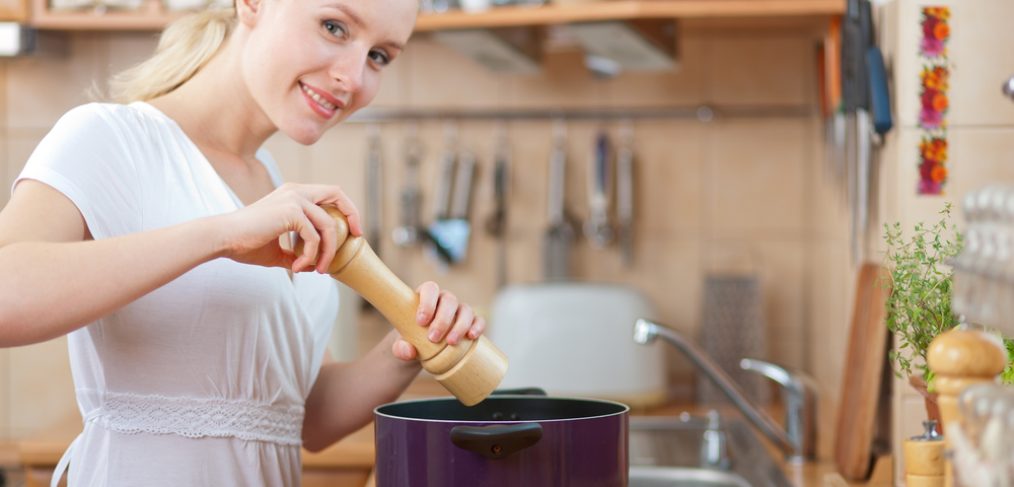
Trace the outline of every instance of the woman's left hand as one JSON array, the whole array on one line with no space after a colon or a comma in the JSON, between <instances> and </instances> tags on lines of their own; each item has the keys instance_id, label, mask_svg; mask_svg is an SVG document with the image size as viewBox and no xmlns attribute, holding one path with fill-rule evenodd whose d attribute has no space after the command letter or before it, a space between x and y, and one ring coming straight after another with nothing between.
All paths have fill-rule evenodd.
<instances>
[{"instance_id":1,"label":"woman's left hand","mask_svg":"<svg viewBox=\"0 0 1014 487\"><path fill-rule=\"evenodd\" d=\"M427 336L431 342L438 343L445 339L449 345L456 345L463 339L475 340L481 335L486 326L485 319L476 315L470 306L460 302L455 295L448 291L440 289L435 282L429 281L420 285L416 290L420 298L416 316L416 320L418 324L429 328ZM408 361L413 360L417 357L418 353L414 346L403 339L399 338L392 347L393 354L400 359Z\"/></svg>"}]
</instances>

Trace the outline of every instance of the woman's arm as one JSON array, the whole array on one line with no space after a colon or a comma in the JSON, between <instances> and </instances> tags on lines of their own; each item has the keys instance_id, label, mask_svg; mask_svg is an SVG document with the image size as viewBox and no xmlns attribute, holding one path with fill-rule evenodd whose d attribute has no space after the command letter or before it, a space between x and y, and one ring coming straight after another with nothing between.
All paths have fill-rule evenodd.
<instances>
[{"instance_id":1,"label":"woman's arm","mask_svg":"<svg viewBox=\"0 0 1014 487\"><path fill-rule=\"evenodd\" d=\"M204 218L165 228L105 239L91 240L85 220L73 202L52 187L33 180L19 182L9 204L0 213L0 346L5 347L41 342L71 332L167 283L203 262L222 256L244 263L290 267L295 271L312 268L319 247L323 254L315 269L326 270L337 246L334 220L317 204L333 204L348 215L353 234L361 233L356 211L339 188L332 186L286 185L250 206L236 212ZM290 231L297 231L306 243L304 256L297 260L278 245L278 237Z\"/></svg>"},{"instance_id":2,"label":"woman's arm","mask_svg":"<svg viewBox=\"0 0 1014 487\"><path fill-rule=\"evenodd\" d=\"M0 213L0 346L14 346L40 342L60 336L103 316L179 276L191 268L222 253L223 249L213 237L218 225L214 217L152 231L101 240L85 240L89 235L84 219L71 201L50 186L31 180L20 182L11 203Z\"/></svg>"},{"instance_id":3,"label":"woman's arm","mask_svg":"<svg viewBox=\"0 0 1014 487\"><path fill-rule=\"evenodd\" d=\"M399 336L396 331L392 331L363 357L353 362L332 362L324 364L305 404L305 415L302 433L304 448L313 452L320 451L345 436L363 427L373 419L373 409L378 405L393 401L405 390L422 368L417 360L406 361L395 356L391 350Z\"/></svg>"}]
</instances>

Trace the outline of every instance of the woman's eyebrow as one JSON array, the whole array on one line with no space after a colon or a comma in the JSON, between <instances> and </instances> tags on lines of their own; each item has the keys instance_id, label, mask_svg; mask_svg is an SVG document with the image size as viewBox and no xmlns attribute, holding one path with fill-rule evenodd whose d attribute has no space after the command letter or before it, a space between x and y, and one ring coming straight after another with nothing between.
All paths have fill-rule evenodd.
<instances>
[{"instance_id":1,"label":"woman's eyebrow","mask_svg":"<svg viewBox=\"0 0 1014 487\"><path fill-rule=\"evenodd\" d=\"M393 41L387 41L383 43L382 42L381 46L391 48L400 51L404 50L404 46L401 44L397 42Z\"/></svg>"},{"instance_id":2,"label":"woman's eyebrow","mask_svg":"<svg viewBox=\"0 0 1014 487\"><path fill-rule=\"evenodd\" d=\"M362 19L352 8L347 5L340 3L335 2L327 5L327 7L333 8L339 10L351 19L352 23L360 27L364 26L364 23Z\"/></svg>"},{"instance_id":3,"label":"woman's eyebrow","mask_svg":"<svg viewBox=\"0 0 1014 487\"><path fill-rule=\"evenodd\" d=\"M352 23L358 27L363 28L365 24L361 17L350 7L348 5L336 2L326 5L327 7L339 10L349 17ZM395 41L386 41L381 45L402 51L404 49L403 44Z\"/></svg>"}]
</instances>

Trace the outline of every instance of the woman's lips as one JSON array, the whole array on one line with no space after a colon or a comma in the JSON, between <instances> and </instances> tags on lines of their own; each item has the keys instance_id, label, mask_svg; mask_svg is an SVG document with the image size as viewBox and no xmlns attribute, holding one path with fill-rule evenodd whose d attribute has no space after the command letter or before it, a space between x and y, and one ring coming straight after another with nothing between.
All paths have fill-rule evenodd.
<instances>
[{"instance_id":1,"label":"woman's lips","mask_svg":"<svg viewBox=\"0 0 1014 487\"><path fill-rule=\"evenodd\" d=\"M328 119L332 118L343 105L340 101L329 95L318 91L300 82L300 90L312 110L324 118Z\"/></svg>"}]
</instances>

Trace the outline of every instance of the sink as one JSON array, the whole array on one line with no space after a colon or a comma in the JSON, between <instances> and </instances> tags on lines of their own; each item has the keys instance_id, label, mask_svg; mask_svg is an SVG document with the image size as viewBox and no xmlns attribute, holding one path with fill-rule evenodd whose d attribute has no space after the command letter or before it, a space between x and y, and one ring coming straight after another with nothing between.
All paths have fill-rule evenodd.
<instances>
[{"instance_id":1,"label":"sink","mask_svg":"<svg viewBox=\"0 0 1014 487\"><path fill-rule=\"evenodd\" d=\"M666 467L636 467L631 467L628 487L751 487L750 483L742 477L736 474L713 470L708 470L696 468Z\"/></svg>"},{"instance_id":2,"label":"sink","mask_svg":"<svg viewBox=\"0 0 1014 487\"><path fill-rule=\"evenodd\" d=\"M753 430L743 420L720 417L717 422L718 430L724 434L728 461L721 469L702 463L701 449L704 442L705 432L709 431L708 420L684 413L678 417L630 417L629 430L630 487L787 487L791 486L780 467L780 462L775 460L771 450L767 449Z\"/></svg>"}]
</instances>

